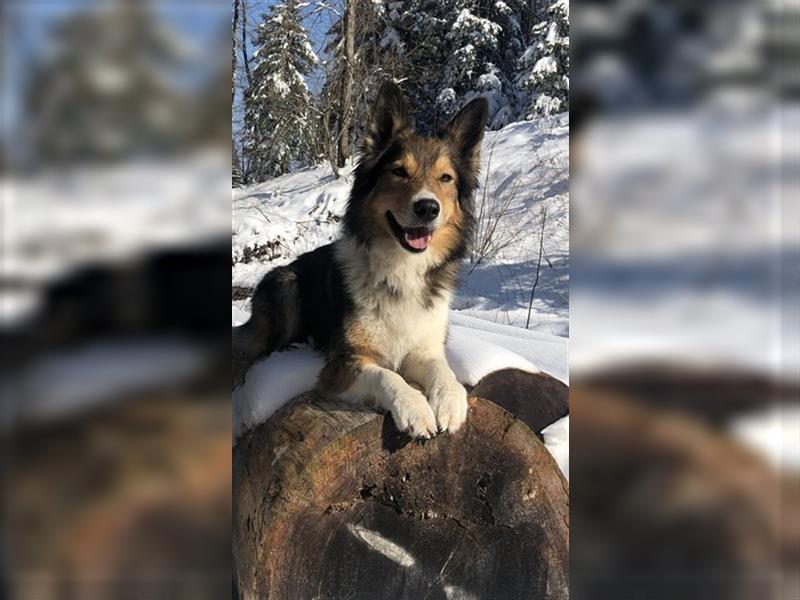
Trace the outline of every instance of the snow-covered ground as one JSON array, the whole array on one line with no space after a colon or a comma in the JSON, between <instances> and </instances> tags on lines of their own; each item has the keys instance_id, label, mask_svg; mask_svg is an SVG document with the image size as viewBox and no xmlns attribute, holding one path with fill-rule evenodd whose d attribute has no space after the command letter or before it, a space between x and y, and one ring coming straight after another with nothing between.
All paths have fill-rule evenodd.
<instances>
[{"instance_id":1,"label":"snow-covered ground","mask_svg":"<svg viewBox=\"0 0 800 600\"><path fill-rule=\"evenodd\" d=\"M800 246L799 194L795 165L800 117L796 106L781 110L755 106L752 110L729 113L709 106L688 113L652 115L595 123L581 139L581 169L572 179L573 238L571 367L577 372L643 360L681 361L689 364L753 369L788 378L799 377L800 354L796 267Z\"/></svg>"},{"instance_id":2,"label":"snow-covered ground","mask_svg":"<svg viewBox=\"0 0 800 600\"><path fill-rule=\"evenodd\" d=\"M133 396L180 385L201 375L210 365L215 358L210 347L178 336L162 336L137 339L123 337L96 339L68 349L48 352L18 371L0 378L0 395L13 400L6 404L0 418L0 431L23 424L48 422L110 405Z\"/></svg>"},{"instance_id":3,"label":"snow-covered ground","mask_svg":"<svg viewBox=\"0 0 800 600\"><path fill-rule=\"evenodd\" d=\"M44 297L47 286L87 267L107 267L125 274L157 253L180 248L191 249L227 238L230 231L230 156L225 152L205 150L188 155L163 158L142 157L122 163L47 168L40 171L7 173L0 177L0 254L0 330L22 336L36 333L38 315L47 308ZM156 390L180 385L200 376L215 358L210 347L177 334L133 336L128 328L118 333L75 332L67 343L31 356L31 363L0 373L0 397L8 398L0 417L0 429L35 422L60 419ZM107 303L119 294L104 295L91 288L96 296L80 298L81 302ZM97 306L105 314L124 313L126 306Z\"/></svg>"},{"instance_id":4,"label":"snow-covered ground","mask_svg":"<svg viewBox=\"0 0 800 600\"><path fill-rule=\"evenodd\" d=\"M146 158L114 165L89 165L71 168L53 168L34 174L5 175L0 181L2 196L0 232L3 259L0 263L0 279L12 285L0 286L0 323L9 324L31 317L39 308L41 286L88 264L122 264L135 261L156 250L177 247L190 247L207 241L228 237L230 217L230 160L218 152L206 151L186 156L161 160Z\"/></svg>"},{"instance_id":5,"label":"snow-covered ground","mask_svg":"<svg viewBox=\"0 0 800 600\"><path fill-rule=\"evenodd\" d=\"M464 268L465 276L454 301L447 352L449 361L461 383L473 385L482 377L500 368L515 367L534 372L544 371L567 383L568 379L568 280L569 264L568 141L569 127L567 114L530 122L513 123L496 132L487 132L483 143L481 186L476 195L478 226L476 250ZM234 191L233 282L235 296L246 296L265 273L307 251L336 239L352 182L350 164L337 180L325 164ZM312 386L322 364L321 358L304 346L293 351L275 354L253 367L245 385L234 397L234 437L264 420L287 400ZM568 419L551 438L553 452L566 474ZM240 324L249 318L249 301L233 300L233 323Z\"/></svg>"},{"instance_id":6,"label":"snow-covered ground","mask_svg":"<svg viewBox=\"0 0 800 600\"><path fill-rule=\"evenodd\" d=\"M643 113L627 118L594 123L581 138L580 172L571 179L572 233L572 330L569 365L575 375L632 364L669 363L688 368L721 368L729 371L758 372L796 384L800 379L800 313L798 268L800 252L800 187L796 169L800 127L798 104L768 105L758 101L733 105L711 104L683 112ZM750 415L740 415L730 429L734 436L775 463L797 471L800 460L800 404L767 407Z\"/></svg>"}]
</instances>

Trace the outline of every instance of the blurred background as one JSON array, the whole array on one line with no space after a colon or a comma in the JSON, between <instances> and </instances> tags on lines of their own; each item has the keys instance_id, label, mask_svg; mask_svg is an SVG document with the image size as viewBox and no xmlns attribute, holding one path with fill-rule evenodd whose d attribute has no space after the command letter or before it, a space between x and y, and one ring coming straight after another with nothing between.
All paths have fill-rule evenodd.
<instances>
[{"instance_id":1,"label":"blurred background","mask_svg":"<svg viewBox=\"0 0 800 600\"><path fill-rule=\"evenodd\" d=\"M800 598L797 570L800 546L798 341L798 201L798 56L800 7L794 2L576 1L572 3L571 207L571 519L572 595L579 599L662 598Z\"/></svg>"},{"instance_id":2,"label":"blurred background","mask_svg":"<svg viewBox=\"0 0 800 600\"><path fill-rule=\"evenodd\" d=\"M230 286L230 130L231 79L230 4L226 1L126 1L14 0L2 4L2 66L0 92L2 111L2 272L0 279L2 357L0 364L3 535L0 598L217 598L230 596L230 438L228 297Z\"/></svg>"},{"instance_id":3,"label":"blurred background","mask_svg":"<svg viewBox=\"0 0 800 600\"><path fill-rule=\"evenodd\" d=\"M0 8L2 63L0 70L2 213L0 413L3 535L0 598L216 598L230 596L230 486L229 321L231 198L231 3L224 0L147 2L8 0ZM574 1L571 7L571 235L572 595L579 599L795 599L800 597L800 474L798 208L800 11L794 2Z\"/></svg>"}]
</instances>

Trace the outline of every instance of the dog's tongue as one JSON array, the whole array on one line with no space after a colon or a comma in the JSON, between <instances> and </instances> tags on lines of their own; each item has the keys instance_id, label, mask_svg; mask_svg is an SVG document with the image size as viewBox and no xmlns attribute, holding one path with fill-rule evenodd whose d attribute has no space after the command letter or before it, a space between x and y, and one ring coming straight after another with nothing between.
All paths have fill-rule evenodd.
<instances>
[{"instance_id":1,"label":"dog's tongue","mask_svg":"<svg viewBox=\"0 0 800 600\"><path fill-rule=\"evenodd\" d=\"M406 242L413 248L418 250L422 250L426 249L431 238L431 232L425 228L409 228L404 230L405 238Z\"/></svg>"}]
</instances>

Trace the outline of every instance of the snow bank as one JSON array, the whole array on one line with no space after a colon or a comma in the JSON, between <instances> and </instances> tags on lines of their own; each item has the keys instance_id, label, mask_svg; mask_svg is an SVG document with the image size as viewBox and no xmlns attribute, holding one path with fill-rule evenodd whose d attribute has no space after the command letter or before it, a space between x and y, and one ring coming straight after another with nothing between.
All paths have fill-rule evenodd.
<instances>
[{"instance_id":1,"label":"snow bank","mask_svg":"<svg viewBox=\"0 0 800 600\"><path fill-rule=\"evenodd\" d=\"M775 405L754 413L741 416L735 419L730 426L731 433L738 439L770 462L774 467L796 473L800 473L800 405Z\"/></svg>"},{"instance_id":2,"label":"snow bank","mask_svg":"<svg viewBox=\"0 0 800 600\"><path fill-rule=\"evenodd\" d=\"M292 350L275 353L253 365L247 373L245 384L234 391L233 398L233 435L235 440L244 432L264 422L282 406L291 399L313 388L318 376L324 365L324 358L308 346L302 346Z\"/></svg>"},{"instance_id":3,"label":"snow bank","mask_svg":"<svg viewBox=\"0 0 800 600\"><path fill-rule=\"evenodd\" d=\"M489 342L518 355L542 371L567 384L569 383L569 366L568 362L569 342L565 337L517 328L471 317L455 311L450 312L451 331L465 330L476 339L477 344Z\"/></svg>"},{"instance_id":4,"label":"snow bank","mask_svg":"<svg viewBox=\"0 0 800 600\"><path fill-rule=\"evenodd\" d=\"M545 445L554 458L566 479L569 480L569 416L565 416L541 431Z\"/></svg>"},{"instance_id":5,"label":"snow bank","mask_svg":"<svg viewBox=\"0 0 800 600\"><path fill-rule=\"evenodd\" d=\"M75 348L45 355L18 373L8 374L0 379L0 393L16 399L0 417L0 425L6 427L15 422L43 422L109 405L133 395L182 384L201 374L212 358L208 348L200 346L195 342L175 337L137 339L103 339Z\"/></svg>"},{"instance_id":6,"label":"snow bank","mask_svg":"<svg viewBox=\"0 0 800 600\"><path fill-rule=\"evenodd\" d=\"M506 368L514 368L533 373L539 373L538 369L526 359L514 352L493 343L487 342L472 334L469 329L461 327L452 327L450 332L446 348L447 361L459 381L463 384L474 386L485 376L495 371Z\"/></svg>"},{"instance_id":7,"label":"snow bank","mask_svg":"<svg viewBox=\"0 0 800 600\"><path fill-rule=\"evenodd\" d=\"M194 246L207 240L225 238L228 234L229 214L230 159L210 152L188 157L163 161L147 160L117 166L77 168L69 171L53 170L32 176L20 175L6 176L3 180L2 207L9 220L4 246L3 274L6 278L35 283L50 280L82 265L132 260L156 248Z\"/></svg>"}]
</instances>

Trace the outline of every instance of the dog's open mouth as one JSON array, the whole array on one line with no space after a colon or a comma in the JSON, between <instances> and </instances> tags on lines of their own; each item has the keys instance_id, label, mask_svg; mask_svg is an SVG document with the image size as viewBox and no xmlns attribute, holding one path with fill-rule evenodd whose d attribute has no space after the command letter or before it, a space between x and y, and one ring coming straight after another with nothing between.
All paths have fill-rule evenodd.
<instances>
[{"instance_id":1,"label":"dog's open mouth","mask_svg":"<svg viewBox=\"0 0 800 600\"><path fill-rule=\"evenodd\" d=\"M405 228L400 225L390 211L386 211L386 216L392 230L402 247L411 252L422 252L427 249L433 234L433 230L425 227L417 227Z\"/></svg>"}]
</instances>

